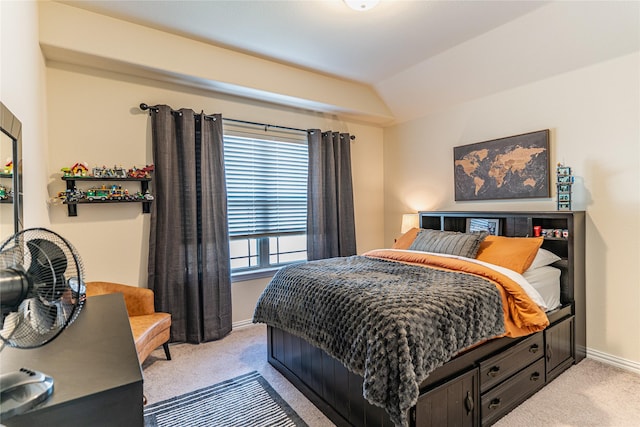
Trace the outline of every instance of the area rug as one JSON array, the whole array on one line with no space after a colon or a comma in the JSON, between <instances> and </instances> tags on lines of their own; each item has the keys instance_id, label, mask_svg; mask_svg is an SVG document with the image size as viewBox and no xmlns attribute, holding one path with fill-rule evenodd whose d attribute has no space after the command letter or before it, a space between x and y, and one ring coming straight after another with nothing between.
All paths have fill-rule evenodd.
<instances>
[{"instance_id":1,"label":"area rug","mask_svg":"<svg viewBox=\"0 0 640 427\"><path fill-rule=\"evenodd\" d=\"M307 425L291 407L284 401L258 372L254 371L217 384L146 406L144 410L145 427L195 427L199 426L206 427L214 426L219 427L258 427L262 426L307 427Z\"/></svg>"}]
</instances>

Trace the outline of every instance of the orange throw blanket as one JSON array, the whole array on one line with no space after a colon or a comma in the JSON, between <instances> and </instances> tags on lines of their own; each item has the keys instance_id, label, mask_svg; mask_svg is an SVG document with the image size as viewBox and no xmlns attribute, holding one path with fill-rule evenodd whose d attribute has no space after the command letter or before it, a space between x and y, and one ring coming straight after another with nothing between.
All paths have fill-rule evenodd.
<instances>
[{"instance_id":1,"label":"orange throw blanket","mask_svg":"<svg viewBox=\"0 0 640 427\"><path fill-rule=\"evenodd\" d=\"M516 282L504 275L492 269L476 263L460 259L440 256L424 253L387 249L371 250L363 255L369 257L445 270L462 272L485 278L493 282L500 292L502 297L502 301L506 336L514 338L531 334L544 329L550 324L546 315Z\"/></svg>"}]
</instances>

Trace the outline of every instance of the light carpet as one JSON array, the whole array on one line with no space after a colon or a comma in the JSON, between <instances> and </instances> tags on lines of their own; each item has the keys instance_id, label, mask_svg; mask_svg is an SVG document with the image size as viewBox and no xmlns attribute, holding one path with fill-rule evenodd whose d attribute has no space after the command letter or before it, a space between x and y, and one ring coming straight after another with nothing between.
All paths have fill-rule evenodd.
<instances>
[{"instance_id":1,"label":"light carpet","mask_svg":"<svg viewBox=\"0 0 640 427\"><path fill-rule=\"evenodd\" d=\"M567 370L534 395L496 423L495 427L527 426L532 427L632 427L640 426L640 375L587 358Z\"/></svg>"},{"instance_id":2,"label":"light carpet","mask_svg":"<svg viewBox=\"0 0 640 427\"><path fill-rule=\"evenodd\" d=\"M144 410L145 427L232 427L239 426L268 427L307 427L307 425L284 400L280 397L260 374L254 371L226 381L188 393L146 406Z\"/></svg>"},{"instance_id":3,"label":"light carpet","mask_svg":"<svg viewBox=\"0 0 640 427\"><path fill-rule=\"evenodd\" d=\"M232 330L230 335L219 341L199 345L179 344L171 345L172 361L165 361L162 348L153 352L144 364L144 391L150 404L253 371L259 372L280 395L310 427L329 427L334 425L320 411L267 362L266 327L260 324ZM495 427L634 427L640 425L640 375L587 358L562 374L543 389L496 423Z\"/></svg>"}]
</instances>

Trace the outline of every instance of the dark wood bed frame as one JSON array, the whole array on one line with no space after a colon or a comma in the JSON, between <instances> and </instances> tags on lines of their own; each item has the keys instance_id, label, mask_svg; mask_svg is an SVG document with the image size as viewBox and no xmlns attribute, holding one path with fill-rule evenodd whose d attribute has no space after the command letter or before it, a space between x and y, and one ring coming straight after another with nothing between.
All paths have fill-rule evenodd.
<instances>
[{"instance_id":1,"label":"dark wood bed frame","mask_svg":"<svg viewBox=\"0 0 640 427\"><path fill-rule=\"evenodd\" d=\"M499 219L500 235L513 237L532 236L534 226L550 229L568 230L568 238L545 237L542 247L555 253L563 259L553 265L561 269L561 307L547 313L551 324L543 331L521 338L502 338L489 341L459 355L436 370L420 386L420 394L417 404L409 410L409 419L412 426L481 426L491 425L571 366L585 358L586 349L585 283L585 212L420 212L420 224L422 228L465 232L469 218ZM362 396L362 377L350 372L337 360L298 337L278 329L268 327L268 361L338 426L393 426L384 410L368 403Z\"/></svg>"}]
</instances>

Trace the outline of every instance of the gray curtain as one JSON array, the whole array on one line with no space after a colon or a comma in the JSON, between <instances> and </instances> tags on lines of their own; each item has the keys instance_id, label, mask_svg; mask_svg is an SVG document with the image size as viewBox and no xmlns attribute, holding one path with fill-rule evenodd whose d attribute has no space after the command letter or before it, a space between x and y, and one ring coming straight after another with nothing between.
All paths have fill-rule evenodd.
<instances>
[{"instance_id":1,"label":"gray curtain","mask_svg":"<svg viewBox=\"0 0 640 427\"><path fill-rule=\"evenodd\" d=\"M224 170L222 120L221 115L214 115L214 120L187 108L173 112L169 106L159 106L151 112L153 151L155 170L153 183L155 200L152 204L149 252L148 284L155 294L156 310L172 313L171 341L198 343L221 338L231 331L231 290L225 179Z\"/></svg>"},{"instance_id":2,"label":"gray curtain","mask_svg":"<svg viewBox=\"0 0 640 427\"><path fill-rule=\"evenodd\" d=\"M350 138L349 133L326 132L314 129L308 132L308 146L309 160L307 226L307 255L309 260L314 260L335 257L356 255L354 210L351 165Z\"/></svg>"}]
</instances>

